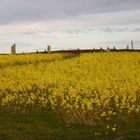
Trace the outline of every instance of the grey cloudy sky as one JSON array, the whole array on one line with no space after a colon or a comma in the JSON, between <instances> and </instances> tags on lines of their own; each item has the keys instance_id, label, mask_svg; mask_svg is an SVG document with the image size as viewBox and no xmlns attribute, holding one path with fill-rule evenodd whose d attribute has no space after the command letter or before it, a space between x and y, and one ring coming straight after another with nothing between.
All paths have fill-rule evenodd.
<instances>
[{"instance_id":1,"label":"grey cloudy sky","mask_svg":"<svg viewBox=\"0 0 140 140\"><path fill-rule=\"evenodd\" d=\"M15 23L16 22L36 21L40 20L45 21L60 19L67 18L75 17L76 16L89 15L109 12L109 13L121 11L136 10L140 8L140 1L138 0L1 0L0 9L0 23L3 24Z\"/></svg>"},{"instance_id":2,"label":"grey cloudy sky","mask_svg":"<svg viewBox=\"0 0 140 140\"><path fill-rule=\"evenodd\" d=\"M73 48L78 47L74 44L78 44L80 48L84 48L84 46L88 44L89 48L93 48L95 44L96 45L102 45L108 42L112 45L113 42L119 45L123 45L132 39L134 39L137 45L136 44L137 49L139 45L140 25L140 0L0 0L0 53L4 52L8 49L9 45L13 42L17 43L19 47L19 52L24 51L33 51L40 48L44 49L46 44L50 44L54 45L57 49ZM73 40L73 44L70 44L71 40Z\"/></svg>"}]
</instances>

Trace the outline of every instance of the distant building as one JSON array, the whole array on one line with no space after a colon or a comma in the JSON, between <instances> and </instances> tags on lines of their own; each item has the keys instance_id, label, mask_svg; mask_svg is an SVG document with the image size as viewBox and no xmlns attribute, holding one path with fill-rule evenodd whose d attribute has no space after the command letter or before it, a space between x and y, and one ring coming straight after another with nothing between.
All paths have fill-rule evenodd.
<instances>
[{"instance_id":1,"label":"distant building","mask_svg":"<svg viewBox=\"0 0 140 140\"><path fill-rule=\"evenodd\" d=\"M13 44L11 48L11 54L16 54L16 44Z\"/></svg>"}]
</instances>

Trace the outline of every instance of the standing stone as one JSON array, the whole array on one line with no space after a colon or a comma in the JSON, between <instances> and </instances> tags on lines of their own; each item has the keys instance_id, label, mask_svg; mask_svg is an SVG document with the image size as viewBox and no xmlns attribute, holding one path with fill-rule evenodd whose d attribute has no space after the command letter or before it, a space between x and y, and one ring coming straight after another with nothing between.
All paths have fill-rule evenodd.
<instances>
[{"instance_id":1,"label":"standing stone","mask_svg":"<svg viewBox=\"0 0 140 140\"><path fill-rule=\"evenodd\" d=\"M52 52L51 51L51 46L49 44L47 49L48 53Z\"/></svg>"},{"instance_id":2,"label":"standing stone","mask_svg":"<svg viewBox=\"0 0 140 140\"><path fill-rule=\"evenodd\" d=\"M131 41L131 47L133 51L133 41Z\"/></svg>"},{"instance_id":3,"label":"standing stone","mask_svg":"<svg viewBox=\"0 0 140 140\"><path fill-rule=\"evenodd\" d=\"M127 50L129 50L129 45L127 45Z\"/></svg>"},{"instance_id":4,"label":"standing stone","mask_svg":"<svg viewBox=\"0 0 140 140\"><path fill-rule=\"evenodd\" d=\"M110 50L108 46L107 48L108 52Z\"/></svg>"},{"instance_id":5,"label":"standing stone","mask_svg":"<svg viewBox=\"0 0 140 140\"><path fill-rule=\"evenodd\" d=\"M11 48L11 54L16 54L16 44L13 44Z\"/></svg>"}]
</instances>

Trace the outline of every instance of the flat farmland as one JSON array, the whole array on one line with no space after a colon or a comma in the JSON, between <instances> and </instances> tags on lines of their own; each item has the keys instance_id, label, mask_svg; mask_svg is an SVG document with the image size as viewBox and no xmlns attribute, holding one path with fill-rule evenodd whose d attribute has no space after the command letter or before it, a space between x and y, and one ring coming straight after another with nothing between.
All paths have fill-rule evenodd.
<instances>
[{"instance_id":1,"label":"flat farmland","mask_svg":"<svg viewBox=\"0 0 140 140\"><path fill-rule=\"evenodd\" d=\"M61 54L36 54L14 55L0 55L0 139L43 139L64 139L68 140L73 139L98 139L112 139L116 140L131 139L140 139L140 52L107 52L105 53L83 53L79 55L73 54L74 55L69 54L65 55Z\"/></svg>"}]
</instances>

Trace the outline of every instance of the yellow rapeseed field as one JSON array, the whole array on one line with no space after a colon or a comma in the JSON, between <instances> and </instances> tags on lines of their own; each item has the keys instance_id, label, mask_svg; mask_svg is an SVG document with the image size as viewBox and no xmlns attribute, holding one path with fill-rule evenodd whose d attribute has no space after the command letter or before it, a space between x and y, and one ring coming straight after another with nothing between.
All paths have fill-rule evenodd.
<instances>
[{"instance_id":1,"label":"yellow rapeseed field","mask_svg":"<svg viewBox=\"0 0 140 140\"><path fill-rule=\"evenodd\" d=\"M0 112L14 112L27 113L52 111L60 115L67 124L75 123L97 127L97 135L103 132L105 134L118 132L122 127L124 125L131 128L134 124L131 124L140 120L140 53L129 53L127 52L113 53L107 52L109 53L97 53L79 54L81 56L64 59L62 54L41 54L19 55L0 55ZM103 131L99 131L101 127Z\"/></svg>"}]
</instances>

